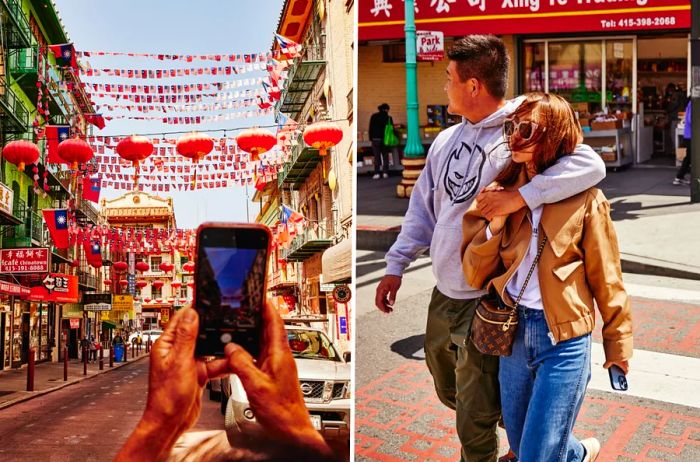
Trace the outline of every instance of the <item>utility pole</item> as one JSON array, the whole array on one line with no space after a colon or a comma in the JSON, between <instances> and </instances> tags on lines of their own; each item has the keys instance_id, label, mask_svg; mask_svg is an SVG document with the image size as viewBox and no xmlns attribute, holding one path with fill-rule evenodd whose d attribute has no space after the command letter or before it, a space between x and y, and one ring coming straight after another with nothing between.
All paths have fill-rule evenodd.
<instances>
[{"instance_id":1,"label":"utility pole","mask_svg":"<svg viewBox=\"0 0 700 462\"><path fill-rule=\"evenodd\" d=\"M700 94L700 0L692 0L691 7L691 90L690 94L691 102L691 126L692 128L691 151L686 154L691 156L691 182L690 199L692 203L696 203L700 202Z\"/></svg>"},{"instance_id":2,"label":"utility pole","mask_svg":"<svg viewBox=\"0 0 700 462\"><path fill-rule=\"evenodd\" d=\"M406 60L405 64L406 72L407 118L407 136L402 163L404 167L402 181L397 187L397 195L405 198L409 197L420 173L425 165L425 152L420 137L418 108L419 109L417 81L416 36L414 0L405 0L405 42Z\"/></svg>"}]
</instances>

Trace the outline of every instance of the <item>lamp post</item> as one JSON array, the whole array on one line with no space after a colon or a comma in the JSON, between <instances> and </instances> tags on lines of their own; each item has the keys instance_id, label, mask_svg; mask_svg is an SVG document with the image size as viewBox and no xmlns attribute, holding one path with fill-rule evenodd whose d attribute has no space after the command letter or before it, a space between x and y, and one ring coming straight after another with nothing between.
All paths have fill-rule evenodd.
<instances>
[{"instance_id":1,"label":"lamp post","mask_svg":"<svg viewBox=\"0 0 700 462\"><path fill-rule=\"evenodd\" d=\"M405 0L405 30L406 70L407 118L407 136L402 163L404 168L402 181L397 187L397 195L405 198L409 197L420 173L425 164L425 152L420 139L418 108L419 109L417 82L416 35L414 4L414 0Z\"/></svg>"},{"instance_id":2,"label":"lamp post","mask_svg":"<svg viewBox=\"0 0 700 462\"><path fill-rule=\"evenodd\" d=\"M687 155L691 156L691 170L690 174L691 178L690 201L694 203L700 202L700 134L700 101L700 0L692 0L691 7L691 90L690 94L691 102L691 125L692 129L691 150Z\"/></svg>"}]
</instances>

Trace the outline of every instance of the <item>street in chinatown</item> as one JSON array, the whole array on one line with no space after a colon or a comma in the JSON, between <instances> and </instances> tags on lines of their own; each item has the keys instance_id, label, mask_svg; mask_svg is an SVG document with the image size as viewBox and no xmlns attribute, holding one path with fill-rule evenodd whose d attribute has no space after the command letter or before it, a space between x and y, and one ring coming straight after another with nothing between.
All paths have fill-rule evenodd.
<instances>
[{"instance_id":1,"label":"street in chinatown","mask_svg":"<svg viewBox=\"0 0 700 462\"><path fill-rule=\"evenodd\" d=\"M688 188L671 185L673 169L631 169L618 173L610 172L600 186L610 199L624 267L623 279L632 304L635 348L628 376L628 392L612 392L607 372L602 367L603 359L600 318L593 338L592 379L574 431L578 438L597 437L603 446L598 461L611 462L663 461L667 462L700 460L700 335L700 248L696 224L700 218L700 207L687 201ZM373 197L384 196L383 202L360 201L358 207L358 247L357 260L358 317L356 419L356 461L454 461L459 459L459 445L454 428L455 414L438 401L425 362L423 343L428 303L435 283L429 257L421 257L411 265L403 278L393 313L385 315L374 307L374 289L384 273L384 250L393 242L408 201L392 197L399 178L394 176L380 182L360 177L357 186ZM501 430L501 455L508 449L505 433Z\"/></svg>"}]
</instances>

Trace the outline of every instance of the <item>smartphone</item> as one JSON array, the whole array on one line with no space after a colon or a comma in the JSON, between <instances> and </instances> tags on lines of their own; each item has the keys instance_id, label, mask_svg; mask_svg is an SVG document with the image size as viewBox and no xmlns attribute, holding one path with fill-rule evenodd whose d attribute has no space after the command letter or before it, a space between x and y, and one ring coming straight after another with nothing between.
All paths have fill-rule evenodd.
<instances>
[{"instance_id":1,"label":"smartphone","mask_svg":"<svg viewBox=\"0 0 700 462\"><path fill-rule=\"evenodd\" d=\"M201 357L212 356L217 357L224 356L225 345L235 341L255 357L259 355L262 332L262 311L265 301L268 259L272 239L270 229L260 224L203 223L197 230L194 306L199 315L199 330L194 355Z\"/></svg>"},{"instance_id":2,"label":"smartphone","mask_svg":"<svg viewBox=\"0 0 700 462\"><path fill-rule=\"evenodd\" d=\"M623 391L628 391L628 383L624 372L619 366L613 365L608 368L610 379L611 386L614 390Z\"/></svg>"}]
</instances>

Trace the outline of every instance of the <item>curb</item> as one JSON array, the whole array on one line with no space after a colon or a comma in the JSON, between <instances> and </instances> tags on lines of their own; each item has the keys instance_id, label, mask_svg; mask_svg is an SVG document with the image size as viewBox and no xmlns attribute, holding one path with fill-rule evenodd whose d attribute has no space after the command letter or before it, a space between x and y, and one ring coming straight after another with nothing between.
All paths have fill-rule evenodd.
<instances>
[{"instance_id":1,"label":"curb","mask_svg":"<svg viewBox=\"0 0 700 462\"><path fill-rule=\"evenodd\" d=\"M10 401L0 403L0 410L7 408L12 406L50 393L93 378L118 369L124 366L135 363L151 355L146 354L129 362L127 362L116 365L112 368L103 369L103 371L87 376L81 376L80 378L69 381L51 388L33 392L24 392L27 393L31 393L30 395L22 396Z\"/></svg>"},{"instance_id":2,"label":"curb","mask_svg":"<svg viewBox=\"0 0 700 462\"><path fill-rule=\"evenodd\" d=\"M622 271L628 273L657 276L700 281L700 273L674 267L670 265L658 264L655 260L642 258L636 259L621 255ZM401 228L400 226L390 227L380 227L357 225L356 232L357 249L362 250L386 252L396 240Z\"/></svg>"}]
</instances>

